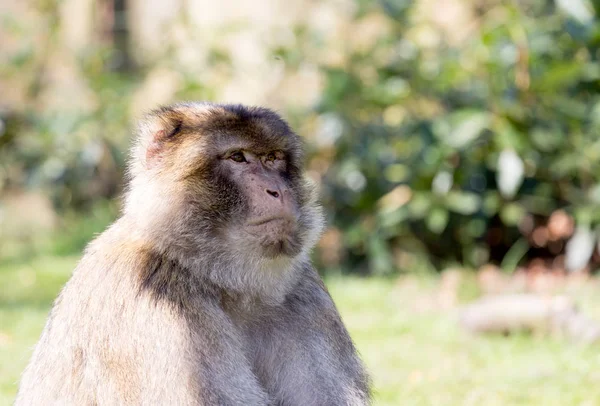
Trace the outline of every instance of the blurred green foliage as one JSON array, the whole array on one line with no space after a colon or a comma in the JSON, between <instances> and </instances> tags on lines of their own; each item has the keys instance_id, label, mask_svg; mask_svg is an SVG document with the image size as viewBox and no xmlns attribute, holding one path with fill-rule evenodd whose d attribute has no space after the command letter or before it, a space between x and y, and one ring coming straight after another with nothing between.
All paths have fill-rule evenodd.
<instances>
[{"instance_id":1,"label":"blurred green foliage","mask_svg":"<svg viewBox=\"0 0 600 406\"><path fill-rule=\"evenodd\" d=\"M476 267L491 261L512 268L528 257L538 255L520 226L529 218L541 223L558 209L566 209L580 227L596 227L600 219L600 137L600 47L599 3L582 0L529 0L513 1L475 0L461 3L469 13L467 23L442 24L418 20L420 2L404 0L357 1L346 37L348 44L339 63L311 60L325 80L318 103L309 111L290 110L288 115L298 128L303 121L317 122L315 134L310 134L308 169L322 181L323 200L331 228L317 249L316 258L327 269L351 269L365 274L440 268L455 263ZM0 191L18 187L43 190L60 213L86 213L98 206L97 202L120 194L129 131L131 96L150 66L118 67L119 51L113 46L100 46L78 55L76 62L84 80L96 96L92 107L85 110L56 110L39 107L46 48L25 47L0 68L4 76L29 71L27 87L30 103L23 109L0 112L3 124L0 139ZM322 39L306 27L293 27L294 44L273 46L272 55L292 70L321 46ZM180 99L215 97L213 86L195 79L193 72L178 70L182 82L176 95ZM232 59L222 49L214 49L207 59L207 67L226 73ZM44 1L48 8L47 47L52 47L56 24L52 24L58 3ZM367 35L373 25L377 35Z\"/></svg>"},{"instance_id":2,"label":"blurred green foliage","mask_svg":"<svg viewBox=\"0 0 600 406\"><path fill-rule=\"evenodd\" d=\"M491 260L500 262L521 235L518 226L526 216L547 217L558 208L565 208L581 226L595 226L600 218L597 206L600 200L600 63L600 27L597 17L599 2L594 10L581 1L561 2L566 8L560 9L554 2L539 0L512 2L481 1L468 36L458 45L449 44L439 32L438 44L426 50L407 35L412 26L402 17L412 1L385 0L379 2L392 29L369 49L351 54L345 68L327 70L327 88L318 110L335 123L338 136L325 179L325 201L334 225L341 230L345 262L354 269L362 264L365 272L385 273L397 268L409 270L416 264L409 256L429 258L433 265L442 266L455 262L477 267ZM498 241L489 241L492 228L500 231ZM372 12L371 6L364 5L363 15Z\"/></svg>"}]
</instances>

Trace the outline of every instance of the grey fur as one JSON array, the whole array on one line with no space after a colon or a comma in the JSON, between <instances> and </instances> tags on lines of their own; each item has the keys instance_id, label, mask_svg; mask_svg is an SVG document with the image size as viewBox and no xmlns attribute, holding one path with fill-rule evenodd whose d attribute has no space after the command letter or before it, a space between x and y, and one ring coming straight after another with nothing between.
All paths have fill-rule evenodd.
<instances>
[{"instance_id":1,"label":"grey fur","mask_svg":"<svg viewBox=\"0 0 600 406\"><path fill-rule=\"evenodd\" d=\"M331 299L308 257L322 227L322 216L314 194L298 166L298 178L292 173L302 158L299 139L277 115L268 110L235 106L192 103L166 107L148 116L140 127L130 166L131 179L123 216L88 246L77 268L57 299L30 362L23 375L16 405L364 405L370 403L369 380L350 338ZM207 136L222 128L253 142L257 149L278 144L290 152L290 181L300 206L298 240L303 247L295 257L265 258L258 254L236 220L244 217L244 197L214 195L219 186L207 160L200 171L190 169L209 154L209 148L220 141ZM220 197L224 213L214 211Z\"/></svg>"}]
</instances>

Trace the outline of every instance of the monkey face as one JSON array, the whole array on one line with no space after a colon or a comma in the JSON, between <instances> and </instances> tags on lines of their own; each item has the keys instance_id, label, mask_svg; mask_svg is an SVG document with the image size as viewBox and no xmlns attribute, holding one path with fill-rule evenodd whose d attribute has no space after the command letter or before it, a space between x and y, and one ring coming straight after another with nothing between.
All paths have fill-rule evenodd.
<instances>
[{"instance_id":1,"label":"monkey face","mask_svg":"<svg viewBox=\"0 0 600 406\"><path fill-rule=\"evenodd\" d=\"M300 214L296 195L293 191L293 187L286 175L287 162L285 153L280 150L271 151L263 153L240 149L232 149L221 156L221 164L224 168L225 176L233 180L236 187L231 190L235 193L240 193L241 201L245 202L244 207L236 225L244 236L248 248L254 248L267 257L275 257L281 255L293 256L299 253L300 247L299 218ZM236 230L227 230L231 233Z\"/></svg>"},{"instance_id":2,"label":"monkey face","mask_svg":"<svg viewBox=\"0 0 600 406\"><path fill-rule=\"evenodd\" d=\"M315 243L322 226L322 217L313 189L305 178L301 166L303 155L300 139L278 115L268 109L231 105L216 105L205 103L192 103L166 107L154 112L140 127L140 137L133 155L138 157L130 168L132 179L126 207L146 220L150 218L165 245L176 246L189 252L202 247L216 258L233 255L260 262L264 259L291 258L309 250Z\"/></svg>"}]
</instances>

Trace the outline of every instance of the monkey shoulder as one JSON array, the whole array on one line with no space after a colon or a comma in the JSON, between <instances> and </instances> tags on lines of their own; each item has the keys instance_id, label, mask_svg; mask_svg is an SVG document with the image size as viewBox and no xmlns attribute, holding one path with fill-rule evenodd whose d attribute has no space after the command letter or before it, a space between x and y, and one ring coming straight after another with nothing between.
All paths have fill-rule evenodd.
<instances>
[{"instance_id":1,"label":"monkey shoulder","mask_svg":"<svg viewBox=\"0 0 600 406\"><path fill-rule=\"evenodd\" d=\"M79 332L86 330L81 335L101 335L108 331L114 332L112 328L103 329L111 324L122 323L131 330L135 327L133 323L143 323L143 315L177 313L167 299L173 299L184 293L179 291L175 292L174 285L181 290L183 283L176 279L182 277L181 272L175 272L176 263L167 260L148 244L127 234L127 228L119 220L87 246L81 259L56 300L49 319L49 325L60 324L63 329L72 329Z\"/></svg>"},{"instance_id":2,"label":"monkey shoulder","mask_svg":"<svg viewBox=\"0 0 600 406\"><path fill-rule=\"evenodd\" d=\"M318 309L337 312L333 301L323 281L316 270L310 263L302 267L300 278L295 286L287 295L283 305L288 309L293 310L298 312L318 310Z\"/></svg>"}]
</instances>

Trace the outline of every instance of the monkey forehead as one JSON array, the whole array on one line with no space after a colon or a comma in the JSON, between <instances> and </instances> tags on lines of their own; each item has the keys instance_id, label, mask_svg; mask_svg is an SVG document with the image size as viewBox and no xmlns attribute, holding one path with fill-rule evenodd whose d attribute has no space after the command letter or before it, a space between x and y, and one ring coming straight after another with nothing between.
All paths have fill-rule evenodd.
<instances>
[{"instance_id":1,"label":"monkey forehead","mask_svg":"<svg viewBox=\"0 0 600 406\"><path fill-rule=\"evenodd\" d=\"M211 138L218 142L229 142L240 141L246 146L256 150L271 151L275 149L284 149L297 151L301 149L301 142L299 136L292 131L287 123L276 113L269 109L261 107L246 106L238 104L215 104L204 102L176 104L162 109L172 111L180 117L181 128L182 132L191 132L203 137Z\"/></svg>"},{"instance_id":2,"label":"monkey forehead","mask_svg":"<svg viewBox=\"0 0 600 406\"><path fill-rule=\"evenodd\" d=\"M253 150L267 152L276 149L297 150L300 146L300 139L280 116L268 109L260 107L250 107L239 105L219 105L205 115L205 120L199 126L202 133L220 142L241 142Z\"/></svg>"}]
</instances>

